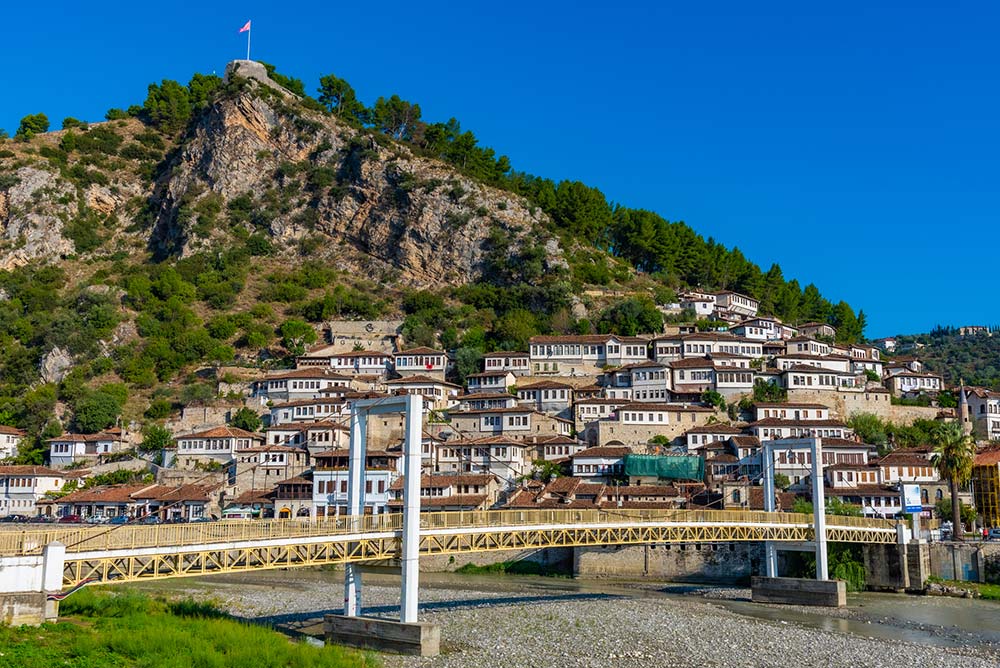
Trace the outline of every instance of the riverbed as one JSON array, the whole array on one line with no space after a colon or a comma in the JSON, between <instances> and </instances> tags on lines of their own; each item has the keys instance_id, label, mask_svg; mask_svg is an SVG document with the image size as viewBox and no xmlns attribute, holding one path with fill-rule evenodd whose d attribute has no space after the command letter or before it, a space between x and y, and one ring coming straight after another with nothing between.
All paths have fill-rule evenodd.
<instances>
[{"instance_id":1,"label":"riverbed","mask_svg":"<svg viewBox=\"0 0 1000 668\"><path fill-rule=\"evenodd\" d=\"M386 656L384 664L393 668L542 668L631 666L693 668L697 666L779 667L796 666L891 667L922 666L993 668L1000 664L1000 604L986 601L879 594L851 595L846 610L750 604L749 590L642 582L587 581L564 578L460 575L421 573L421 619L442 625L442 655L432 659ZM289 570L145 583L143 589L212 600L236 616L273 625L293 633L318 633L323 614L340 613L343 596L342 573L322 570ZM366 614L392 617L398 614L398 576L390 573L365 573L362 603Z\"/></svg>"}]
</instances>

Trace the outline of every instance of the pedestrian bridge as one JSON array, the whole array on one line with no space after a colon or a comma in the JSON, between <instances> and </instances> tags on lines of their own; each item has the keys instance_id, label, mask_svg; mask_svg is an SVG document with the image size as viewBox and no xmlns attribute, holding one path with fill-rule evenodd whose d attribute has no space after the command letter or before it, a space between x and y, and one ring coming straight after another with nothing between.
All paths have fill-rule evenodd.
<instances>
[{"instance_id":1,"label":"pedestrian bridge","mask_svg":"<svg viewBox=\"0 0 1000 668\"><path fill-rule=\"evenodd\" d=\"M66 546L61 576L63 588L86 582L110 583L278 568L382 561L400 559L403 517L400 513L374 516L344 516L317 520L231 521L173 525L133 526L59 527L0 531L0 561L40 559L46 546L55 542ZM803 543L814 540L813 515L757 511L607 509L603 510L540 509L467 512L425 512L420 515L419 551L421 555L448 554L561 547L680 543L749 542ZM826 529L828 541L891 544L897 542L897 521L828 515Z\"/></svg>"}]
</instances>

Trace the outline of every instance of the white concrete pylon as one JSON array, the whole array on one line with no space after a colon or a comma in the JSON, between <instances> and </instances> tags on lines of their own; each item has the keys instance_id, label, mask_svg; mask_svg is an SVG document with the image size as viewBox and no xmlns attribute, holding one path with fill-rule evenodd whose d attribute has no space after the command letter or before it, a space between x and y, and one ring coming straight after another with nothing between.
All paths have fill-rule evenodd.
<instances>
[{"instance_id":1,"label":"white concrete pylon","mask_svg":"<svg viewBox=\"0 0 1000 668\"><path fill-rule=\"evenodd\" d=\"M404 445L404 506L402 548L402 566L401 581L402 591L400 621L404 623L415 623L417 619L419 592L420 495L421 470L422 420L422 395L411 394L406 397L406 427Z\"/></svg>"},{"instance_id":2,"label":"white concrete pylon","mask_svg":"<svg viewBox=\"0 0 1000 668\"><path fill-rule=\"evenodd\" d=\"M352 408L350 429L347 514L350 521L363 516L364 502L364 488L367 430L367 412L359 407L356 401ZM348 563L345 567L344 615L349 616L358 616L361 611L361 597L362 587L360 565ZM364 527L358 526L351 528L360 532Z\"/></svg>"}]
</instances>

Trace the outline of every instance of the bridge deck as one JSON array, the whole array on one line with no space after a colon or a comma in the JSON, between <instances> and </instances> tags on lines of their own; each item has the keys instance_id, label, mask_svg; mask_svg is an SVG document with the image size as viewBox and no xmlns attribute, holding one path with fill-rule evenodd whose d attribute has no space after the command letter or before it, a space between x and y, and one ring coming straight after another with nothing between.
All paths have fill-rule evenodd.
<instances>
[{"instance_id":1,"label":"bridge deck","mask_svg":"<svg viewBox=\"0 0 1000 668\"><path fill-rule=\"evenodd\" d=\"M343 517L315 521L236 521L182 525L99 527L62 527L0 532L0 556L39 554L43 546L56 540L66 545L64 584L71 586L84 581L121 582L143 579L203 575L212 573L396 559L400 552L401 514L377 516ZM421 515L421 554L441 554L562 547L673 543L766 541L805 542L814 539L811 515L752 511L670 510L577 510L549 509L469 512L434 512ZM896 521L832 516L828 518L827 539L842 542L893 543L896 539Z\"/></svg>"}]
</instances>

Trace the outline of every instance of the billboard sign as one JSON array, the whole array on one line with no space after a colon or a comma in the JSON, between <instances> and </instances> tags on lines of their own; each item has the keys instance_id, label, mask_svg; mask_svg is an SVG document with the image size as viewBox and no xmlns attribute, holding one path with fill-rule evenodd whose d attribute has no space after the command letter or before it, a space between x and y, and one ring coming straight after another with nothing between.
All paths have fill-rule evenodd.
<instances>
[{"instance_id":1,"label":"billboard sign","mask_svg":"<svg viewBox=\"0 0 1000 668\"><path fill-rule=\"evenodd\" d=\"M904 512L909 513L918 513L922 511L922 506L919 485L913 484L902 484Z\"/></svg>"}]
</instances>

